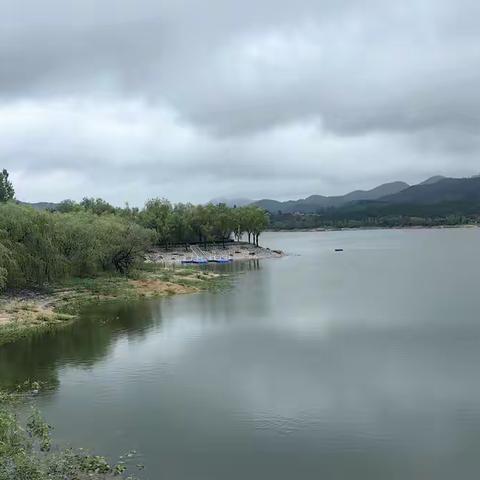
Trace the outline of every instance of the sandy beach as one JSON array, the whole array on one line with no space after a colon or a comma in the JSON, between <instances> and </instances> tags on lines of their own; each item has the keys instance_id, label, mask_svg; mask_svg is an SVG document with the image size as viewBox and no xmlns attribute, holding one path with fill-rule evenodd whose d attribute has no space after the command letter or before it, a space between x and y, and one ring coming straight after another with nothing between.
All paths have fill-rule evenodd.
<instances>
[{"instance_id":1,"label":"sandy beach","mask_svg":"<svg viewBox=\"0 0 480 480\"><path fill-rule=\"evenodd\" d=\"M243 261L257 259L277 258L281 257L285 254L280 251L253 245L246 242L232 242L225 245L224 249L222 245L190 246L186 248L182 246L173 247L168 249L157 247L146 254L146 263L155 263L167 265L177 265L182 264L182 262L194 260L200 258L205 258L208 260L221 260L230 259L234 261Z\"/></svg>"}]
</instances>

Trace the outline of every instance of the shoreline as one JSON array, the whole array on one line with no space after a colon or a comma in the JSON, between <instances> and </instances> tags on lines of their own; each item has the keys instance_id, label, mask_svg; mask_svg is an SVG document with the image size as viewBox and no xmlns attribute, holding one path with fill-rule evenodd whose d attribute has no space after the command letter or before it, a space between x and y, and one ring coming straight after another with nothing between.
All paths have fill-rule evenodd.
<instances>
[{"instance_id":1,"label":"shoreline","mask_svg":"<svg viewBox=\"0 0 480 480\"><path fill-rule=\"evenodd\" d=\"M144 298L158 298L173 295L192 293L210 290L214 291L224 287L226 280L226 275L208 271L203 271L193 268L177 268L166 269L158 268L148 269L147 265L144 270L134 272L130 277L113 276L70 280L47 291L21 290L0 295L0 346L9 343L33 333L46 331L67 325L79 318L79 314L83 306L92 303L117 300L136 300Z\"/></svg>"},{"instance_id":2,"label":"shoreline","mask_svg":"<svg viewBox=\"0 0 480 480\"><path fill-rule=\"evenodd\" d=\"M187 248L183 246L178 246L167 249L158 247L147 252L146 259L147 264L154 264L168 266L174 266L183 265L183 262L194 260L200 258L208 261L213 264L216 262L223 263L261 259L280 258L286 254L278 250L273 250L244 242L231 242L225 244L225 248L221 245L194 246Z\"/></svg>"},{"instance_id":3,"label":"shoreline","mask_svg":"<svg viewBox=\"0 0 480 480\"><path fill-rule=\"evenodd\" d=\"M191 251L185 251L184 246L167 250L157 247L146 254L144 265L127 276L113 275L105 275L94 278L75 278L42 290L29 289L0 293L0 346L37 332L42 332L62 327L78 319L82 307L92 303L119 300L125 301L146 298L158 298L172 295L196 293L209 290L214 291L220 289L226 284L227 274L196 268L197 265L183 264L182 260L193 258L195 254ZM283 252L268 249L243 242L233 242L225 246L211 245L200 250L211 258L228 258L230 263L234 262L273 258L279 258L284 256Z\"/></svg>"},{"instance_id":4,"label":"shoreline","mask_svg":"<svg viewBox=\"0 0 480 480\"><path fill-rule=\"evenodd\" d=\"M462 225L449 225L417 226L392 226L394 227L378 226L347 227L337 228L330 228L324 227L300 229L289 229L267 230L264 232L269 233L305 232L303 233L312 232L330 232L349 231L372 230L421 230L444 229L463 229L461 228L469 229L480 228L480 224L466 224Z\"/></svg>"}]
</instances>

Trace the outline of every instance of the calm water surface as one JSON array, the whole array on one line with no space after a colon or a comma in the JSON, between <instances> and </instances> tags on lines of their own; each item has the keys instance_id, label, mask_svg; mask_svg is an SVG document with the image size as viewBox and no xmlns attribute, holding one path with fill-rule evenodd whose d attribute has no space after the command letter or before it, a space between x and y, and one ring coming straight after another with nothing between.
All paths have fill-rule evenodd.
<instances>
[{"instance_id":1,"label":"calm water surface","mask_svg":"<svg viewBox=\"0 0 480 480\"><path fill-rule=\"evenodd\" d=\"M427 479L477 479L480 465L480 229L457 229L449 230L373 231L264 234L263 244L293 253L283 259L235 265L234 288L223 293L205 293L130 304L111 304L86 310L83 320L66 329L0 348L0 383L13 385L31 377L48 382L49 390L40 396L40 407L56 429L56 438L80 446L90 446L114 457L133 448L140 452L146 479L194 480ZM336 246L346 249L343 253L333 253Z\"/></svg>"}]
</instances>

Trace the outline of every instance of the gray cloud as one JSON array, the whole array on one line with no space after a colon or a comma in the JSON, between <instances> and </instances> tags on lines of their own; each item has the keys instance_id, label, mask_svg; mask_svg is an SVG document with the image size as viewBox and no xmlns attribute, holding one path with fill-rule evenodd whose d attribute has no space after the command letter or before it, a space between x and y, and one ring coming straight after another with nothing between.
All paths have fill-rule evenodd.
<instances>
[{"instance_id":1,"label":"gray cloud","mask_svg":"<svg viewBox=\"0 0 480 480\"><path fill-rule=\"evenodd\" d=\"M241 2L213 0L202 2L140 0L136 2L106 0L100 3L89 0L73 6L59 0L0 2L2 9L0 43L0 159L12 172L22 199L40 200L99 193L118 204L124 199L139 203L151 195L167 195L176 200L204 201L220 194L287 197L315 193L336 193L393 179L417 180L434 173L457 175L473 173L479 150L480 98L476 90L480 79L479 27L480 7L477 2L445 0L395 3L370 0L364 2L320 0Z\"/></svg>"}]
</instances>

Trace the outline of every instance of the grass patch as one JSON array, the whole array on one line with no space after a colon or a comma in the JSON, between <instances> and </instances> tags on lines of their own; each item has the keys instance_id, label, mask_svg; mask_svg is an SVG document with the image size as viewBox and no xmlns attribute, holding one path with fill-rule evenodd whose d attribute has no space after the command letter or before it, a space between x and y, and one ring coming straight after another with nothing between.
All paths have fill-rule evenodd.
<instances>
[{"instance_id":1,"label":"grass patch","mask_svg":"<svg viewBox=\"0 0 480 480\"><path fill-rule=\"evenodd\" d=\"M34 333L60 327L67 324L76 318L79 312L85 304L118 299L131 300L197 292L206 290L219 291L229 285L227 276L208 271L200 271L195 268L167 268L147 264L144 268L136 270L130 276L112 275L104 275L93 278L75 278L49 288L40 293L24 292L16 295L0 297L0 345Z\"/></svg>"}]
</instances>

